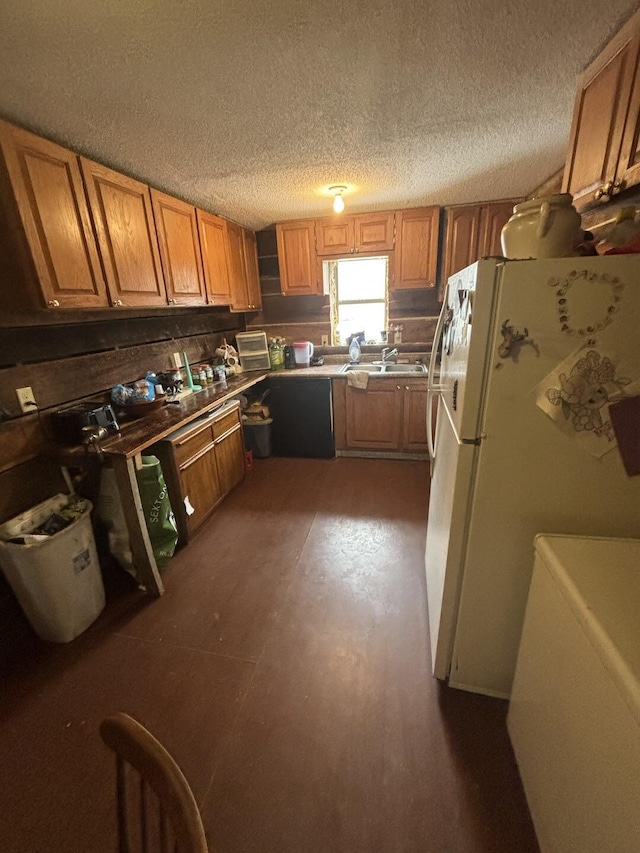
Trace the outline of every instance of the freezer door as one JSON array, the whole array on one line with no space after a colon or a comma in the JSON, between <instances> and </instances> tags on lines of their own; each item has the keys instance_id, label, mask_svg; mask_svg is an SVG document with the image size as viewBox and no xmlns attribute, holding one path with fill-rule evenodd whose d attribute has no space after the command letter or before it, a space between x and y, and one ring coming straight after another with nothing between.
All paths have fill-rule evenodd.
<instances>
[{"instance_id":1,"label":"freezer door","mask_svg":"<svg viewBox=\"0 0 640 853\"><path fill-rule=\"evenodd\" d=\"M501 263L495 260L487 260L476 263L449 278L446 296L446 312L442 346L442 354L439 384L441 388L442 398L449 412L457 435L461 440L472 441L479 437L487 362L487 345L490 335L498 279Z\"/></svg>"},{"instance_id":2,"label":"freezer door","mask_svg":"<svg viewBox=\"0 0 640 853\"><path fill-rule=\"evenodd\" d=\"M428 606L433 672L437 678L444 679L448 677L457 618L457 614L472 484L472 476L476 447L460 443L444 407L440 405L436 430L436 450L430 494L425 560Z\"/></svg>"}]
</instances>

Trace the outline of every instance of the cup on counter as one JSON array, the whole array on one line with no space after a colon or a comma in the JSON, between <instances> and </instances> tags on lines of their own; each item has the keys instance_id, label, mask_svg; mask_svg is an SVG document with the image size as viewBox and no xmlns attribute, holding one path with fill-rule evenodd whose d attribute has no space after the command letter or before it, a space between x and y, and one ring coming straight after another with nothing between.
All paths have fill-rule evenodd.
<instances>
[{"instance_id":1,"label":"cup on counter","mask_svg":"<svg viewBox=\"0 0 640 853\"><path fill-rule=\"evenodd\" d=\"M314 345L309 341L299 341L293 343L296 366L296 368L308 368L310 365L310 361L314 351Z\"/></svg>"}]
</instances>

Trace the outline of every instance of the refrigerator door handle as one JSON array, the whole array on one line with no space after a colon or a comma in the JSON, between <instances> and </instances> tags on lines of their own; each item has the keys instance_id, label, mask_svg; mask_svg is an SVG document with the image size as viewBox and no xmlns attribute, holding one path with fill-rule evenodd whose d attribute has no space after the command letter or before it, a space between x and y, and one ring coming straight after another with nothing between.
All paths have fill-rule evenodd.
<instances>
[{"instance_id":1,"label":"refrigerator door handle","mask_svg":"<svg viewBox=\"0 0 640 853\"><path fill-rule=\"evenodd\" d=\"M441 393L443 389L442 385L433 383L433 379L437 355L442 339L444 331L445 319L448 309L448 296L449 282L446 283L443 293L443 299L442 308L437 323L432 346L429 365L426 412L426 421L428 444L428 448L431 476L433 476L433 471L435 460L435 454L434 439L432 421L432 408L434 396Z\"/></svg>"},{"instance_id":2,"label":"refrigerator door handle","mask_svg":"<svg viewBox=\"0 0 640 853\"><path fill-rule=\"evenodd\" d=\"M428 389L427 394L426 417L427 438L431 477L433 476L433 472L435 460L435 446L433 430L433 420L432 409L434 397L440 392L432 389Z\"/></svg>"}]
</instances>

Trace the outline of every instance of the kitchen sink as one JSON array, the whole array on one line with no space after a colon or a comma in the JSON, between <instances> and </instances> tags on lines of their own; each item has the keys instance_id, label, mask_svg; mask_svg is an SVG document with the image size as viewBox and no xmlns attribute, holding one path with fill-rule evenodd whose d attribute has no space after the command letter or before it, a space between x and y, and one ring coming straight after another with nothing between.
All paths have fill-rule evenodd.
<instances>
[{"instance_id":1,"label":"kitchen sink","mask_svg":"<svg viewBox=\"0 0 640 853\"><path fill-rule=\"evenodd\" d=\"M427 373L427 367L423 364L402 364L388 363L383 366L383 373Z\"/></svg>"},{"instance_id":2,"label":"kitchen sink","mask_svg":"<svg viewBox=\"0 0 640 853\"><path fill-rule=\"evenodd\" d=\"M427 374L427 367L423 364L397 364L393 363L379 364L348 364L343 365L339 372L344 373L355 371L363 371L372 374L377 374L416 373Z\"/></svg>"},{"instance_id":3,"label":"kitchen sink","mask_svg":"<svg viewBox=\"0 0 640 853\"><path fill-rule=\"evenodd\" d=\"M340 369L339 373L345 373L355 371L364 371L370 373L378 373L382 371L382 365L362 364L351 364L347 363Z\"/></svg>"}]
</instances>

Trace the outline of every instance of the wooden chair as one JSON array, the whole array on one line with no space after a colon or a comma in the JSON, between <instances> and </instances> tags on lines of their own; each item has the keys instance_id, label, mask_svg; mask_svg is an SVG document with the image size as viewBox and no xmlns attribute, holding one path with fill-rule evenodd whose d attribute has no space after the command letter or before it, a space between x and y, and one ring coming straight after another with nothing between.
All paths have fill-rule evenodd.
<instances>
[{"instance_id":1,"label":"wooden chair","mask_svg":"<svg viewBox=\"0 0 640 853\"><path fill-rule=\"evenodd\" d=\"M99 729L103 740L116 754L118 834L119 838L119 853L132 853L136 849L148 853L209 853L202 821L194 796L184 775L170 754L143 726L127 714L120 712L103 720Z\"/></svg>"}]
</instances>

